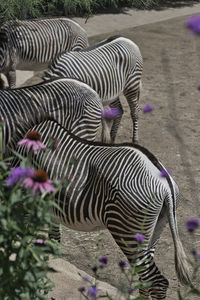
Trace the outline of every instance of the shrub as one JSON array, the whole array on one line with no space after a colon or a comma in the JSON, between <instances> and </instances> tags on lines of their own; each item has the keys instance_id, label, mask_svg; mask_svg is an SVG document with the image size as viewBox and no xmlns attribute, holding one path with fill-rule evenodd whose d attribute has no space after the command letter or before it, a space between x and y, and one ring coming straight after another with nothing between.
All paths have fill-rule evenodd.
<instances>
[{"instance_id":1,"label":"shrub","mask_svg":"<svg viewBox=\"0 0 200 300\"><path fill-rule=\"evenodd\" d=\"M0 25L11 19L19 19L36 18L40 16L41 16L45 9L44 0L15 0L13 1L10 0L6 1L0 1Z\"/></svg>"},{"instance_id":2,"label":"shrub","mask_svg":"<svg viewBox=\"0 0 200 300\"><path fill-rule=\"evenodd\" d=\"M48 187L47 182L53 191L55 189L45 177L45 181L41 182L41 176L45 175L44 171L36 172L32 168L24 166L15 168L10 171L9 164L9 160L4 161L0 158L0 299L8 300L15 299L29 300L42 299L48 299L44 296L53 288L53 282L48 278L47 273L53 270L48 267L48 262L50 255L55 257L61 253L57 242L48 240L48 235L52 226L51 217L51 209L54 204L52 199L53 195L44 190ZM37 176L40 176L40 181L37 182ZM31 179L33 184L31 185Z\"/></svg>"}]
</instances>

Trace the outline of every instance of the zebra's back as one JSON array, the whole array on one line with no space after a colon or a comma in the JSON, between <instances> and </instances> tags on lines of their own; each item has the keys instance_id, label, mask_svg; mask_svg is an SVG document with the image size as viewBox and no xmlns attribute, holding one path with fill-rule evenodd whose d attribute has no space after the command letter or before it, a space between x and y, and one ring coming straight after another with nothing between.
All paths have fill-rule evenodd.
<instances>
[{"instance_id":1,"label":"zebra's back","mask_svg":"<svg viewBox=\"0 0 200 300\"><path fill-rule=\"evenodd\" d=\"M55 56L64 51L79 50L88 46L87 36L85 30L81 28L78 24L71 20L66 18L56 18L54 19L29 20L21 21L13 21L7 24L2 30L6 31L8 36L10 40L10 47L14 47L19 60L18 64L19 64L18 68L20 68L20 63L23 61L27 62L48 63L52 60Z\"/></svg>"},{"instance_id":2,"label":"zebra's back","mask_svg":"<svg viewBox=\"0 0 200 300\"><path fill-rule=\"evenodd\" d=\"M129 39L122 37L114 37L101 42L96 45L77 52L66 52L62 53L54 60L45 73L44 79L48 79L55 76L59 77L61 76L77 78L88 84L98 93L105 104L107 100L115 99L126 88L128 76L134 74L134 71L138 69L138 75L142 70L142 57L139 49L137 45Z\"/></svg>"},{"instance_id":3,"label":"zebra's back","mask_svg":"<svg viewBox=\"0 0 200 300\"><path fill-rule=\"evenodd\" d=\"M4 131L4 145L6 145L16 133L17 127L20 127L20 123L27 122L30 126L37 119L37 115L43 114L47 114L56 120L74 133L89 140L94 140L101 122L102 106L101 102L97 93L84 83L74 79L66 78L62 78L33 86L7 90L0 91L0 118L5 122ZM24 130L23 125L20 130L22 138Z\"/></svg>"},{"instance_id":4,"label":"zebra's back","mask_svg":"<svg viewBox=\"0 0 200 300\"><path fill-rule=\"evenodd\" d=\"M117 244L130 261L140 267L139 275L141 283L140 294L147 297L151 296L155 299L165 299L169 282L160 272L154 261L154 248L159 238L165 224L168 220L174 244L175 254L175 263L176 271L180 281L186 285L190 282L188 262L179 237L176 216L176 209L179 192L176 184L169 173L166 177L161 177L161 170L166 170L156 157L146 149L138 145L126 144L108 145L85 141L71 134L57 122L51 120L47 120L31 128L41 134L43 143L47 145L49 133L59 138L58 148L48 148L46 152L40 151L34 155L33 161L41 166L49 174L50 178L60 180L61 190L55 195L57 204L61 209L54 208L54 212L58 221L71 228L79 230L90 231L100 228L107 228ZM138 243L143 243L142 247L138 247ZM149 285L144 284L149 282L153 283Z\"/></svg>"}]
</instances>

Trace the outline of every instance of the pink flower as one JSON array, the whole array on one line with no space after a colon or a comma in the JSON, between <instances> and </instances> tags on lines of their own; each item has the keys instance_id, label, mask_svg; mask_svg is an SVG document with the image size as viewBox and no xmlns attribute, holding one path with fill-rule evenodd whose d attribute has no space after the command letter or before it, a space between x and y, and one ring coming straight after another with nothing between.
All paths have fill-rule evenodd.
<instances>
[{"instance_id":1,"label":"pink flower","mask_svg":"<svg viewBox=\"0 0 200 300\"><path fill-rule=\"evenodd\" d=\"M46 245L45 244L45 240L43 239L37 239L34 244L38 246Z\"/></svg>"},{"instance_id":2,"label":"pink flower","mask_svg":"<svg viewBox=\"0 0 200 300\"><path fill-rule=\"evenodd\" d=\"M45 148L45 146L41 141L40 142L41 138L40 134L36 131L32 130L34 131L30 131L26 134L26 138L19 141L18 144L20 146L24 146L28 149L26 150L29 151L31 147L36 155L37 153L37 151L42 148Z\"/></svg>"},{"instance_id":3,"label":"pink flower","mask_svg":"<svg viewBox=\"0 0 200 300\"><path fill-rule=\"evenodd\" d=\"M36 170L33 177L28 177L24 180L22 184L26 187L31 188L34 196L38 189L42 195L45 191L49 192L53 192L56 190L54 186L51 184L51 180L48 179L48 176L46 172L42 170Z\"/></svg>"}]
</instances>

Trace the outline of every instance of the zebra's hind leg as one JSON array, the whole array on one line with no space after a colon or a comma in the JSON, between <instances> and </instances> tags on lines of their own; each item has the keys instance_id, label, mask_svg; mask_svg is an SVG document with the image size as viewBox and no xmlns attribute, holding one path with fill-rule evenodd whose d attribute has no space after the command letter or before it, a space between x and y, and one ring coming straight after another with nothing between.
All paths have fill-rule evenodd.
<instances>
[{"instance_id":1,"label":"zebra's hind leg","mask_svg":"<svg viewBox=\"0 0 200 300\"><path fill-rule=\"evenodd\" d=\"M143 267L141 271L139 272L140 282L143 283L147 283L147 282L151 284L149 287L140 289L140 294L144 296L150 296L152 300L161 300L166 299L166 294L169 284L168 280L161 274L159 270L154 261L154 249L152 249L144 252L140 257L140 261L139 265Z\"/></svg>"},{"instance_id":2,"label":"zebra's hind leg","mask_svg":"<svg viewBox=\"0 0 200 300\"><path fill-rule=\"evenodd\" d=\"M138 252L138 245L137 241L133 239L133 232L128 230L125 225L120 223L120 227L117 226L117 222L116 221L113 228L112 222L108 220L107 224L107 228L108 228L115 241L128 259L131 264L134 265L140 266L142 267L138 274L140 282L144 284L149 283L147 287L140 288L140 294L148 299L152 299L153 300L157 299L162 300L166 298L166 292L169 284L167 279L161 274L154 261L154 248L145 250ZM118 227L120 230L115 229ZM120 236L118 231L118 230L120 231Z\"/></svg>"},{"instance_id":3,"label":"zebra's hind leg","mask_svg":"<svg viewBox=\"0 0 200 300\"><path fill-rule=\"evenodd\" d=\"M133 136L132 140L134 144L138 144L138 117L139 105L140 93L141 85L140 81L137 81L137 84L136 84L130 80L129 86L125 88L123 93L126 98L130 108L130 112L133 125Z\"/></svg>"},{"instance_id":4,"label":"zebra's hind leg","mask_svg":"<svg viewBox=\"0 0 200 300\"><path fill-rule=\"evenodd\" d=\"M122 117L123 113L123 108L120 102L120 100L118 96L109 106L111 107L109 108L116 108L118 111L117 117L116 115L113 119L113 120L110 133L111 139L111 143L114 143L117 133Z\"/></svg>"}]
</instances>

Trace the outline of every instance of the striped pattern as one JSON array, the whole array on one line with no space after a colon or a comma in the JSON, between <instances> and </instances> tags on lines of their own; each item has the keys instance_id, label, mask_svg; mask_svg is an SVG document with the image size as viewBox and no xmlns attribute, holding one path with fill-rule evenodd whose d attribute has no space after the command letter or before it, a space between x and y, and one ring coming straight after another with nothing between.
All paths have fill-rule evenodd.
<instances>
[{"instance_id":1,"label":"striped pattern","mask_svg":"<svg viewBox=\"0 0 200 300\"><path fill-rule=\"evenodd\" d=\"M4 131L4 147L8 144L12 137L16 135L16 129L20 127L20 131L16 137L16 139L24 137L25 131L22 124L25 122L29 124L29 126L33 126L38 118L42 120L45 114L47 114L56 120L65 127L81 137L90 140L94 140L101 122L102 106L99 95L86 84L74 79L57 79L44 84L8 90L0 90L0 119L5 122ZM15 147L15 143L13 143L13 148Z\"/></svg>"},{"instance_id":2,"label":"striped pattern","mask_svg":"<svg viewBox=\"0 0 200 300\"><path fill-rule=\"evenodd\" d=\"M134 262L138 257L140 262L136 263L144 267L140 272L140 279L143 283L152 281L152 286L139 291L143 295L150 296L154 299L165 299L168 286L168 281L160 272L154 262L154 248L164 226L168 219L175 247L175 265L179 279L184 283L189 282L186 257L178 233L176 217L176 209L179 191L177 186L171 176L164 178L160 176L160 172L164 167L149 151L142 147L130 144L109 145L85 141L76 137L54 121L47 120L32 128L41 134L43 142L47 145L49 133L59 140L58 148L46 152L40 151L32 160L47 171L51 179L62 179L62 190L57 194L56 201L61 210L54 209L54 213L57 218L57 222L75 230L90 231L100 228L107 228L118 245L130 262ZM133 236L137 233L143 233L146 239L143 251L137 252L137 240Z\"/></svg>"},{"instance_id":3,"label":"striped pattern","mask_svg":"<svg viewBox=\"0 0 200 300\"><path fill-rule=\"evenodd\" d=\"M133 142L138 143L138 118L137 114L142 70L143 65L141 53L137 45L127 38L121 37L112 37L84 50L77 52L63 53L55 59L45 74L44 79L48 79L57 76L61 76L77 78L83 81L89 85L100 95L103 105L109 104L112 107L117 107L120 112L119 116L114 121L111 130L111 136L112 142L114 142L121 119L123 111L119 98L120 93L124 93L130 107L130 111L133 124Z\"/></svg>"},{"instance_id":4,"label":"striped pattern","mask_svg":"<svg viewBox=\"0 0 200 300\"><path fill-rule=\"evenodd\" d=\"M0 36L4 38L4 42L0 41L0 71L7 76L10 87L15 87L15 80L13 72L17 69L34 70L44 69L45 66L60 53L64 51L77 51L88 46L88 39L85 30L81 28L78 24L71 20L66 18L54 18L52 19L43 19L19 21L11 21L1 27Z\"/></svg>"}]
</instances>

